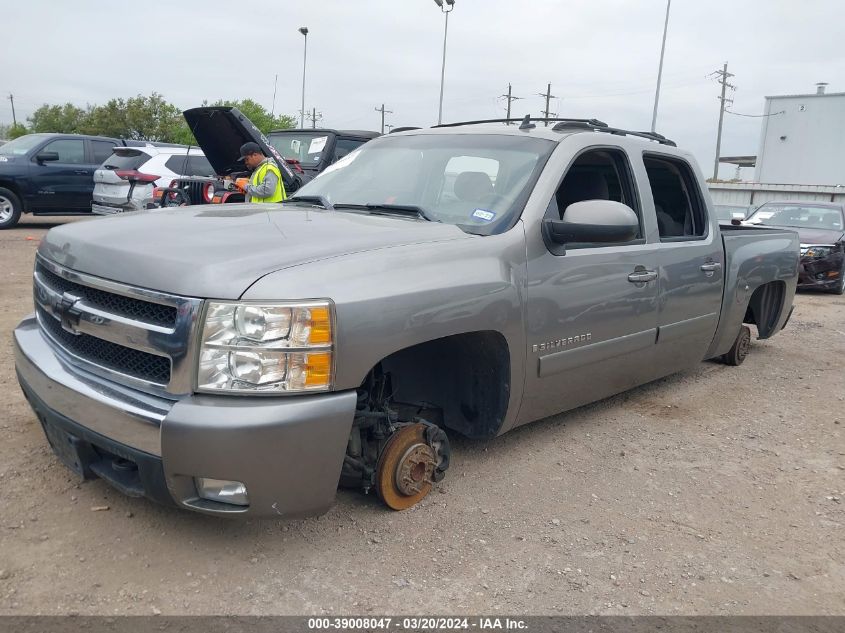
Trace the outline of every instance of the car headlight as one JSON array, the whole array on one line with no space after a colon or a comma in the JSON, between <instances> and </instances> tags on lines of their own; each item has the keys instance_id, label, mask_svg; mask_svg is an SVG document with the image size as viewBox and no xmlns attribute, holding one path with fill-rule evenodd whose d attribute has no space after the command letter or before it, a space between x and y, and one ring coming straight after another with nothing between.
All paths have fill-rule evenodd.
<instances>
[{"instance_id":1,"label":"car headlight","mask_svg":"<svg viewBox=\"0 0 845 633\"><path fill-rule=\"evenodd\" d=\"M802 248L802 255L806 257L815 258L815 259L828 257L833 251L833 245L807 245Z\"/></svg>"},{"instance_id":2,"label":"car headlight","mask_svg":"<svg viewBox=\"0 0 845 633\"><path fill-rule=\"evenodd\" d=\"M229 392L242 393L327 391L331 388L333 360L333 338L332 305L327 301L300 303L276 303L224 302L212 301L207 304L202 332L197 375L197 390L203 392Z\"/></svg>"}]
</instances>

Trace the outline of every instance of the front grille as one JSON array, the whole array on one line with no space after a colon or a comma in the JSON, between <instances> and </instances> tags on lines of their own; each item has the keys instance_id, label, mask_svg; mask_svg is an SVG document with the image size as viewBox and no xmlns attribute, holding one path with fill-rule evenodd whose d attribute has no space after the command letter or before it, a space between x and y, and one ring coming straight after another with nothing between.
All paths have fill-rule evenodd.
<instances>
[{"instance_id":1,"label":"front grille","mask_svg":"<svg viewBox=\"0 0 845 633\"><path fill-rule=\"evenodd\" d=\"M206 184L212 181L206 180L190 180L186 179L177 181L177 188L187 191L190 203L193 205L206 203L203 193L203 189Z\"/></svg>"},{"instance_id":2,"label":"front grille","mask_svg":"<svg viewBox=\"0 0 845 633\"><path fill-rule=\"evenodd\" d=\"M126 347L85 334L73 334L64 330L59 321L39 306L37 312L42 328L57 342L70 353L92 363L114 371L161 385L165 385L170 381L171 371L170 359Z\"/></svg>"},{"instance_id":3,"label":"front grille","mask_svg":"<svg viewBox=\"0 0 845 633\"><path fill-rule=\"evenodd\" d=\"M177 308L128 297L75 283L55 274L39 263L36 268L37 273L48 287L60 294L68 292L84 300L92 306L107 312L144 322L165 327L174 327L177 319Z\"/></svg>"}]
</instances>

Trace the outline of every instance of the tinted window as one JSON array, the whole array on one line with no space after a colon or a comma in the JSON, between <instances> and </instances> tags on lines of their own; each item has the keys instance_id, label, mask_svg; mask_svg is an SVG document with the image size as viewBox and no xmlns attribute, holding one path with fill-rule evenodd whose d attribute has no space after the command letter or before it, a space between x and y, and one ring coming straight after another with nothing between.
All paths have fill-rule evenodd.
<instances>
[{"instance_id":1,"label":"tinted window","mask_svg":"<svg viewBox=\"0 0 845 633\"><path fill-rule=\"evenodd\" d=\"M85 154L84 141L81 139L58 139L47 144L40 152L56 152L59 157L57 163L76 164L85 164Z\"/></svg>"},{"instance_id":2,"label":"tinted window","mask_svg":"<svg viewBox=\"0 0 845 633\"><path fill-rule=\"evenodd\" d=\"M700 193L690 166L682 160L665 157L658 158L652 155L645 155L644 161L654 201L660 237L664 239L680 238L685 239L705 236L707 232L707 224Z\"/></svg>"},{"instance_id":3,"label":"tinted window","mask_svg":"<svg viewBox=\"0 0 845 633\"><path fill-rule=\"evenodd\" d=\"M185 156L173 156L168 158L165 164L167 168L177 174L185 176L210 176L214 175L214 171L207 159L202 156L190 156L186 158Z\"/></svg>"},{"instance_id":4,"label":"tinted window","mask_svg":"<svg viewBox=\"0 0 845 633\"><path fill-rule=\"evenodd\" d=\"M115 143L107 141L91 140L93 152L93 162L97 164L103 163L112 153L115 147Z\"/></svg>"},{"instance_id":5,"label":"tinted window","mask_svg":"<svg viewBox=\"0 0 845 633\"><path fill-rule=\"evenodd\" d=\"M358 139L352 139L338 138L336 142L335 151L333 162L343 157L356 149L366 141Z\"/></svg>"},{"instance_id":6,"label":"tinted window","mask_svg":"<svg viewBox=\"0 0 845 633\"><path fill-rule=\"evenodd\" d=\"M546 214L546 218L563 219L566 209L572 204L589 200L608 200L622 203L633 209L637 216L641 216L629 162L626 155L617 150L602 149L588 151L580 155L570 167L549 205ZM637 238L642 238L642 220Z\"/></svg>"},{"instance_id":7,"label":"tinted window","mask_svg":"<svg viewBox=\"0 0 845 633\"><path fill-rule=\"evenodd\" d=\"M294 159L299 161L303 167L315 167L319 161L330 139L326 133L312 132L314 133L282 133L268 136L269 143L286 159Z\"/></svg>"},{"instance_id":8,"label":"tinted window","mask_svg":"<svg viewBox=\"0 0 845 633\"><path fill-rule=\"evenodd\" d=\"M121 148L117 148L110 157L106 159L101 168L116 170L136 170L149 160L150 156L145 153L135 149Z\"/></svg>"}]
</instances>

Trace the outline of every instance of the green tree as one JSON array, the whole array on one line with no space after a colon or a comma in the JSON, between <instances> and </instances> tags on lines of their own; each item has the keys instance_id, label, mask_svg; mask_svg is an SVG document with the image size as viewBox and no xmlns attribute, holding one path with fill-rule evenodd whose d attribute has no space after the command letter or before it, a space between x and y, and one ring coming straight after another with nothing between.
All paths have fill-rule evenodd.
<instances>
[{"instance_id":1,"label":"green tree","mask_svg":"<svg viewBox=\"0 0 845 633\"><path fill-rule=\"evenodd\" d=\"M295 127L296 121L293 117L281 114L273 116L264 106L251 99L244 99L242 100L219 100L211 105L220 106L230 106L235 107L241 111L262 133L266 134L273 130L280 129L287 129Z\"/></svg>"},{"instance_id":2,"label":"green tree","mask_svg":"<svg viewBox=\"0 0 845 633\"><path fill-rule=\"evenodd\" d=\"M22 124L14 124L9 126L6 138L8 140L12 140L19 137L31 132Z\"/></svg>"},{"instance_id":3,"label":"green tree","mask_svg":"<svg viewBox=\"0 0 845 633\"><path fill-rule=\"evenodd\" d=\"M68 103L62 105L51 105L45 104L38 108L28 119L30 123L30 131L34 133L48 132L67 133L79 133L85 126L89 111Z\"/></svg>"}]
</instances>

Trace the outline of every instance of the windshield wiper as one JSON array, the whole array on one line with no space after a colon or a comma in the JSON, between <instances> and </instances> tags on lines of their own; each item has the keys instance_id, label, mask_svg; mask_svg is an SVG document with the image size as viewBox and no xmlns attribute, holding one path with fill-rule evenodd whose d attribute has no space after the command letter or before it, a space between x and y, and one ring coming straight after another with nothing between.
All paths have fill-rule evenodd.
<instances>
[{"instance_id":1,"label":"windshield wiper","mask_svg":"<svg viewBox=\"0 0 845 633\"><path fill-rule=\"evenodd\" d=\"M404 216L405 217L414 217L428 221L435 222L441 222L420 206L412 205L384 204L369 203L365 204L345 204L339 203L333 206L336 209L355 209L366 210L371 212Z\"/></svg>"},{"instance_id":2,"label":"windshield wiper","mask_svg":"<svg viewBox=\"0 0 845 633\"><path fill-rule=\"evenodd\" d=\"M326 197L319 195L306 195L304 196L296 196L289 198L284 202L291 202L289 203L297 202L311 204L316 204L327 210L334 210L333 206Z\"/></svg>"}]
</instances>

